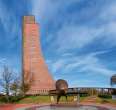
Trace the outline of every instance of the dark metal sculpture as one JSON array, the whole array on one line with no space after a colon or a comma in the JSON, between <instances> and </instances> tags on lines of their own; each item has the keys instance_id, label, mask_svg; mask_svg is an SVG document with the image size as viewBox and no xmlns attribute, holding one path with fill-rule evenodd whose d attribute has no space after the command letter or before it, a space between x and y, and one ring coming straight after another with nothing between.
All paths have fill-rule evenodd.
<instances>
[{"instance_id":1,"label":"dark metal sculpture","mask_svg":"<svg viewBox=\"0 0 116 110\"><path fill-rule=\"evenodd\" d=\"M68 88L68 84L65 80L61 79L60 79L56 81L56 85L57 97L57 103L58 103L61 97L61 96L65 96L67 101L67 94Z\"/></svg>"},{"instance_id":2,"label":"dark metal sculpture","mask_svg":"<svg viewBox=\"0 0 116 110\"><path fill-rule=\"evenodd\" d=\"M78 96L78 102L79 100L79 95L82 94L87 94L87 92L81 91L77 89L79 88L68 88L68 84L67 81L63 80L64 79L60 79L58 80L57 80L55 85L56 87L56 89L54 90L50 90L49 93L50 96L56 96L57 94L57 103L58 103L61 97L61 96L65 96L66 98L67 101L67 96L71 95L76 96Z\"/></svg>"},{"instance_id":3,"label":"dark metal sculpture","mask_svg":"<svg viewBox=\"0 0 116 110\"><path fill-rule=\"evenodd\" d=\"M111 85L112 85L116 84L116 74L114 74L111 78Z\"/></svg>"}]
</instances>

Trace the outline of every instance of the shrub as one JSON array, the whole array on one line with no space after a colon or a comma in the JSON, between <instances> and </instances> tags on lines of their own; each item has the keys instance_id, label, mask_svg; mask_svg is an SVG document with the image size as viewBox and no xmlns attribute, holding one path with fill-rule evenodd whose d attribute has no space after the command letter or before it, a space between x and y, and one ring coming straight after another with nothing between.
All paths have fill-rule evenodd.
<instances>
[{"instance_id":1,"label":"shrub","mask_svg":"<svg viewBox=\"0 0 116 110\"><path fill-rule=\"evenodd\" d=\"M0 102L4 103L8 102L7 101L5 96L0 96Z\"/></svg>"},{"instance_id":2,"label":"shrub","mask_svg":"<svg viewBox=\"0 0 116 110\"><path fill-rule=\"evenodd\" d=\"M107 98L108 99L112 98L112 96L108 94L99 94L98 97L103 98Z\"/></svg>"}]
</instances>

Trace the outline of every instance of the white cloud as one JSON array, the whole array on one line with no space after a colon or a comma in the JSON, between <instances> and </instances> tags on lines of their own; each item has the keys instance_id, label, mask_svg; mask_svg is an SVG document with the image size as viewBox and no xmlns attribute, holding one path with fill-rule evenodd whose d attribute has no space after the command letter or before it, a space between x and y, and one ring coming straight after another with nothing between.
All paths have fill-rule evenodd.
<instances>
[{"instance_id":1,"label":"white cloud","mask_svg":"<svg viewBox=\"0 0 116 110\"><path fill-rule=\"evenodd\" d=\"M61 58L57 59L56 61L52 61L52 59L50 63L48 63L49 68L53 74L57 75L58 74L59 76L61 75L62 76L63 74L67 75L65 74L69 75L70 73L70 75L74 73L72 72L79 74L77 73L80 73L87 74L89 73L90 74L100 75L107 76L109 77L113 75L116 71L108 69L107 67L108 66L101 62L101 60L96 56L99 55L104 54L108 52L109 51L98 51L100 52L95 52L82 56L75 56L71 57L71 60L69 55L69 57ZM59 72L61 74L59 75ZM76 74L75 75L76 78Z\"/></svg>"},{"instance_id":2,"label":"white cloud","mask_svg":"<svg viewBox=\"0 0 116 110\"><path fill-rule=\"evenodd\" d=\"M48 66L48 67L53 74L58 74L56 73L62 71L65 66L66 63L65 60L61 59L54 60L50 59L46 61L46 62Z\"/></svg>"},{"instance_id":3,"label":"white cloud","mask_svg":"<svg viewBox=\"0 0 116 110\"><path fill-rule=\"evenodd\" d=\"M14 47L14 46L16 43L17 38L18 40L21 39L19 32L20 34L20 27L16 18L15 12L14 14L13 11L8 7L6 7L8 6L3 3L5 2L0 1L0 19L1 27L4 31L3 30L4 34L0 37L0 41L3 41L4 41L4 44L5 45L9 45L6 47L10 48ZM4 38L6 40L8 41L5 41L4 40ZM15 42L14 40L15 38ZM5 44L6 43L8 44Z\"/></svg>"},{"instance_id":4,"label":"white cloud","mask_svg":"<svg viewBox=\"0 0 116 110\"><path fill-rule=\"evenodd\" d=\"M6 17L6 15L9 16L8 10L7 9L1 1L0 4L0 11L1 17L0 15L0 20L5 30L9 30L9 25L8 27L9 22L8 24L9 18L10 17Z\"/></svg>"},{"instance_id":5,"label":"white cloud","mask_svg":"<svg viewBox=\"0 0 116 110\"><path fill-rule=\"evenodd\" d=\"M6 64L6 58L0 58L0 76L1 74L3 66Z\"/></svg>"},{"instance_id":6,"label":"white cloud","mask_svg":"<svg viewBox=\"0 0 116 110\"><path fill-rule=\"evenodd\" d=\"M0 64L5 64L7 59L5 58L0 58Z\"/></svg>"},{"instance_id":7,"label":"white cloud","mask_svg":"<svg viewBox=\"0 0 116 110\"><path fill-rule=\"evenodd\" d=\"M104 37L103 41L104 40L103 44L107 46L108 43L109 45L108 46L112 47L116 46L116 21L114 22L115 21L111 22L103 27L104 29L104 34L103 32L104 36L103 39Z\"/></svg>"},{"instance_id":8,"label":"white cloud","mask_svg":"<svg viewBox=\"0 0 116 110\"><path fill-rule=\"evenodd\" d=\"M116 17L116 12L115 14L116 10L116 2L114 1L115 2L111 2L105 5L104 3L104 5L99 16L99 18L106 22L110 22L111 20L111 22L114 21L115 21Z\"/></svg>"},{"instance_id":9,"label":"white cloud","mask_svg":"<svg viewBox=\"0 0 116 110\"><path fill-rule=\"evenodd\" d=\"M62 52L62 51L66 51L70 49L82 49L83 47L86 48L86 46L92 43L97 42L95 41L101 39L102 41L102 45L100 46L105 45L107 47L112 47L116 46L116 21L112 21L114 22L110 22L106 24L101 25L98 27L90 27L86 26L72 25L68 24L61 28L57 33L58 34L54 33L57 35L56 40L56 42L54 42L54 46L58 47L59 48L58 50ZM107 45L108 44L110 45Z\"/></svg>"},{"instance_id":10,"label":"white cloud","mask_svg":"<svg viewBox=\"0 0 116 110\"><path fill-rule=\"evenodd\" d=\"M3 67L6 66L8 66L8 68L13 70L13 71L16 75L18 75L16 74L21 75L21 60L16 56L11 56L13 57L8 58L10 57L0 57L0 76L3 70Z\"/></svg>"},{"instance_id":11,"label":"white cloud","mask_svg":"<svg viewBox=\"0 0 116 110\"><path fill-rule=\"evenodd\" d=\"M100 36L103 31L103 29L95 28L91 28L83 26L74 25L70 26L72 25L69 26L68 24L66 25L58 31L56 41L54 44L55 46L56 44L59 48L59 50L64 50L64 51L68 49L80 48L84 47L95 40L95 39L100 37Z\"/></svg>"},{"instance_id":12,"label":"white cloud","mask_svg":"<svg viewBox=\"0 0 116 110\"><path fill-rule=\"evenodd\" d=\"M106 45L106 47L112 47L116 46L116 32L115 30L116 26L116 22L115 20L116 16L115 11L116 13L116 3L114 2L110 2L112 3L104 4L100 9L98 15L93 19L91 20L97 19L99 23L96 24L100 24L99 25L95 25L89 26L87 24L83 25L75 24L75 22L73 18L72 21L69 22L67 18L65 20L62 25L62 27L58 30L54 32L50 33L48 33L47 39L51 39L55 37L55 41L51 43L50 43L49 47L53 47L58 48L58 52L66 51L70 49L75 49L73 48L79 49L86 48L86 46L92 43L96 42L96 39L101 39L102 41L101 47L102 45ZM75 0L70 0L67 2L63 0L63 1L42 0L41 3L39 0L35 0L33 1L32 2L33 7L32 9L32 13L37 17L35 18L39 19L41 23L41 19L42 21L42 23L47 23L55 19L58 19L60 18L59 13L64 10L73 3L78 2ZM56 21L56 22L52 22L57 24L58 23L57 20ZM99 8L100 7L95 7L95 8ZM52 24L50 25L54 25L56 24ZM91 11L93 10L88 10ZM108 43L109 45L106 44ZM81 0L77 0L79 1ZM96 22L96 20L94 21Z\"/></svg>"},{"instance_id":13,"label":"white cloud","mask_svg":"<svg viewBox=\"0 0 116 110\"><path fill-rule=\"evenodd\" d=\"M49 20L54 19L54 16L56 19L56 15L57 17L59 12L60 14L61 8L63 8L68 7L70 4L81 1L79 0L68 0L68 2L64 0L58 0L60 1L54 0L40 0L42 1L38 0L34 0L30 1L32 2L32 14L36 16L37 20L44 22Z\"/></svg>"},{"instance_id":14,"label":"white cloud","mask_svg":"<svg viewBox=\"0 0 116 110\"><path fill-rule=\"evenodd\" d=\"M109 2L108 4L104 3L100 8L98 14L90 19L85 24L77 23L75 21L78 17L82 18L80 17L82 16L78 16L79 11L78 10L77 16L73 16L71 13L71 17L77 17L77 18L69 20L64 15L65 19L65 20L62 24L62 25L58 30L54 30L50 33L51 32L48 32L48 36L46 38L48 42L49 40L49 46L50 50L51 50L64 53L66 51L67 53L67 50L76 49L77 53L79 48L80 49L86 48L87 45L92 44L94 45L97 42L99 46L104 46L107 50L107 47L112 47L116 46L116 22L115 20L116 16L115 11L116 13L116 3ZM76 71L77 75L80 71L84 74L88 73L91 74L98 75L98 77L103 76L110 77L113 73L114 75L115 71L108 68L106 64L102 63L102 60L98 58L97 54L98 55L106 53L108 51L102 51L98 52L95 52L80 56L73 56L72 53L65 54L64 56L60 57L55 60L51 59L50 60L48 64L51 71L54 74L62 77L64 75L72 74L71 70L72 71ZM59 16L61 12L65 10L70 4L76 1L77 0L63 1L42 0L41 3L39 0L35 0L31 2L33 3L33 8L32 12L40 22L40 23L47 24L47 23L50 25L55 25L59 23L58 20L62 18L64 16ZM87 14L92 12L89 11L93 11L94 14L94 9L91 9L87 10L85 9L83 12L86 10L86 15ZM100 43L95 40L100 40L101 42ZM73 75L69 75L69 79ZM52 40L53 37L55 41L50 41ZM99 8L99 7L96 6L95 8ZM53 22L49 22L51 21L53 21ZM81 14L81 9L80 12ZM75 76L76 78L76 73Z\"/></svg>"}]
</instances>

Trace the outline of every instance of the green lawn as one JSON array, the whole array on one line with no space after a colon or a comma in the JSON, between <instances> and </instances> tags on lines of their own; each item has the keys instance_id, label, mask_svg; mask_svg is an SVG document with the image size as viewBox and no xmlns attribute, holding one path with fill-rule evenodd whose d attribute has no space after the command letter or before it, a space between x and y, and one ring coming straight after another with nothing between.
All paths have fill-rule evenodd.
<instances>
[{"instance_id":1,"label":"green lawn","mask_svg":"<svg viewBox=\"0 0 116 110\"><path fill-rule=\"evenodd\" d=\"M16 102L19 103L36 103L34 104L41 103L49 103L50 101L50 97L48 96L28 96Z\"/></svg>"},{"instance_id":2,"label":"green lawn","mask_svg":"<svg viewBox=\"0 0 116 110\"><path fill-rule=\"evenodd\" d=\"M35 104L40 103L51 103L50 96L28 96L18 101L17 103L37 103ZM68 96L67 101L69 102L73 102L73 96ZM63 95L60 99L60 102L66 102L66 99ZM80 97L80 101L81 101L86 97ZM56 96L55 96L54 95L55 103L57 98Z\"/></svg>"},{"instance_id":3,"label":"green lawn","mask_svg":"<svg viewBox=\"0 0 116 110\"><path fill-rule=\"evenodd\" d=\"M50 96L27 96L23 98L14 102L15 103L24 103L22 104L27 103L32 103L36 104L41 103L51 103ZM97 97L96 102L97 103L102 103L100 104L105 103L107 103L116 104L116 100L112 100L111 98L103 98ZM75 102L73 100L73 96L68 96L68 102ZM80 97L80 102L82 102L88 98L89 97ZM66 102L66 98L65 97L61 97L60 102ZM0 102L1 104L4 103L6 102L2 102L4 101L0 99ZM55 95L55 103L57 98Z\"/></svg>"}]
</instances>

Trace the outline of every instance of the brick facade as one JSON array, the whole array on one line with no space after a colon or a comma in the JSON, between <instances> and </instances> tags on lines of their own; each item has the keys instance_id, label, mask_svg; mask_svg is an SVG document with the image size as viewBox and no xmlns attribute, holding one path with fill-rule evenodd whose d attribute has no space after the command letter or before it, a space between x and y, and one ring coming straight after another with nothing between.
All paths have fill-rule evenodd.
<instances>
[{"instance_id":1,"label":"brick facade","mask_svg":"<svg viewBox=\"0 0 116 110\"><path fill-rule=\"evenodd\" d=\"M24 16L23 21L23 77L25 83L29 83L30 84L30 88L27 94L44 94L48 93L48 91L55 88L54 81L48 70L47 65L46 65L42 54L40 40L40 34L39 30L40 30L39 24L36 23L35 20L34 16Z\"/></svg>"}]
</instances>

